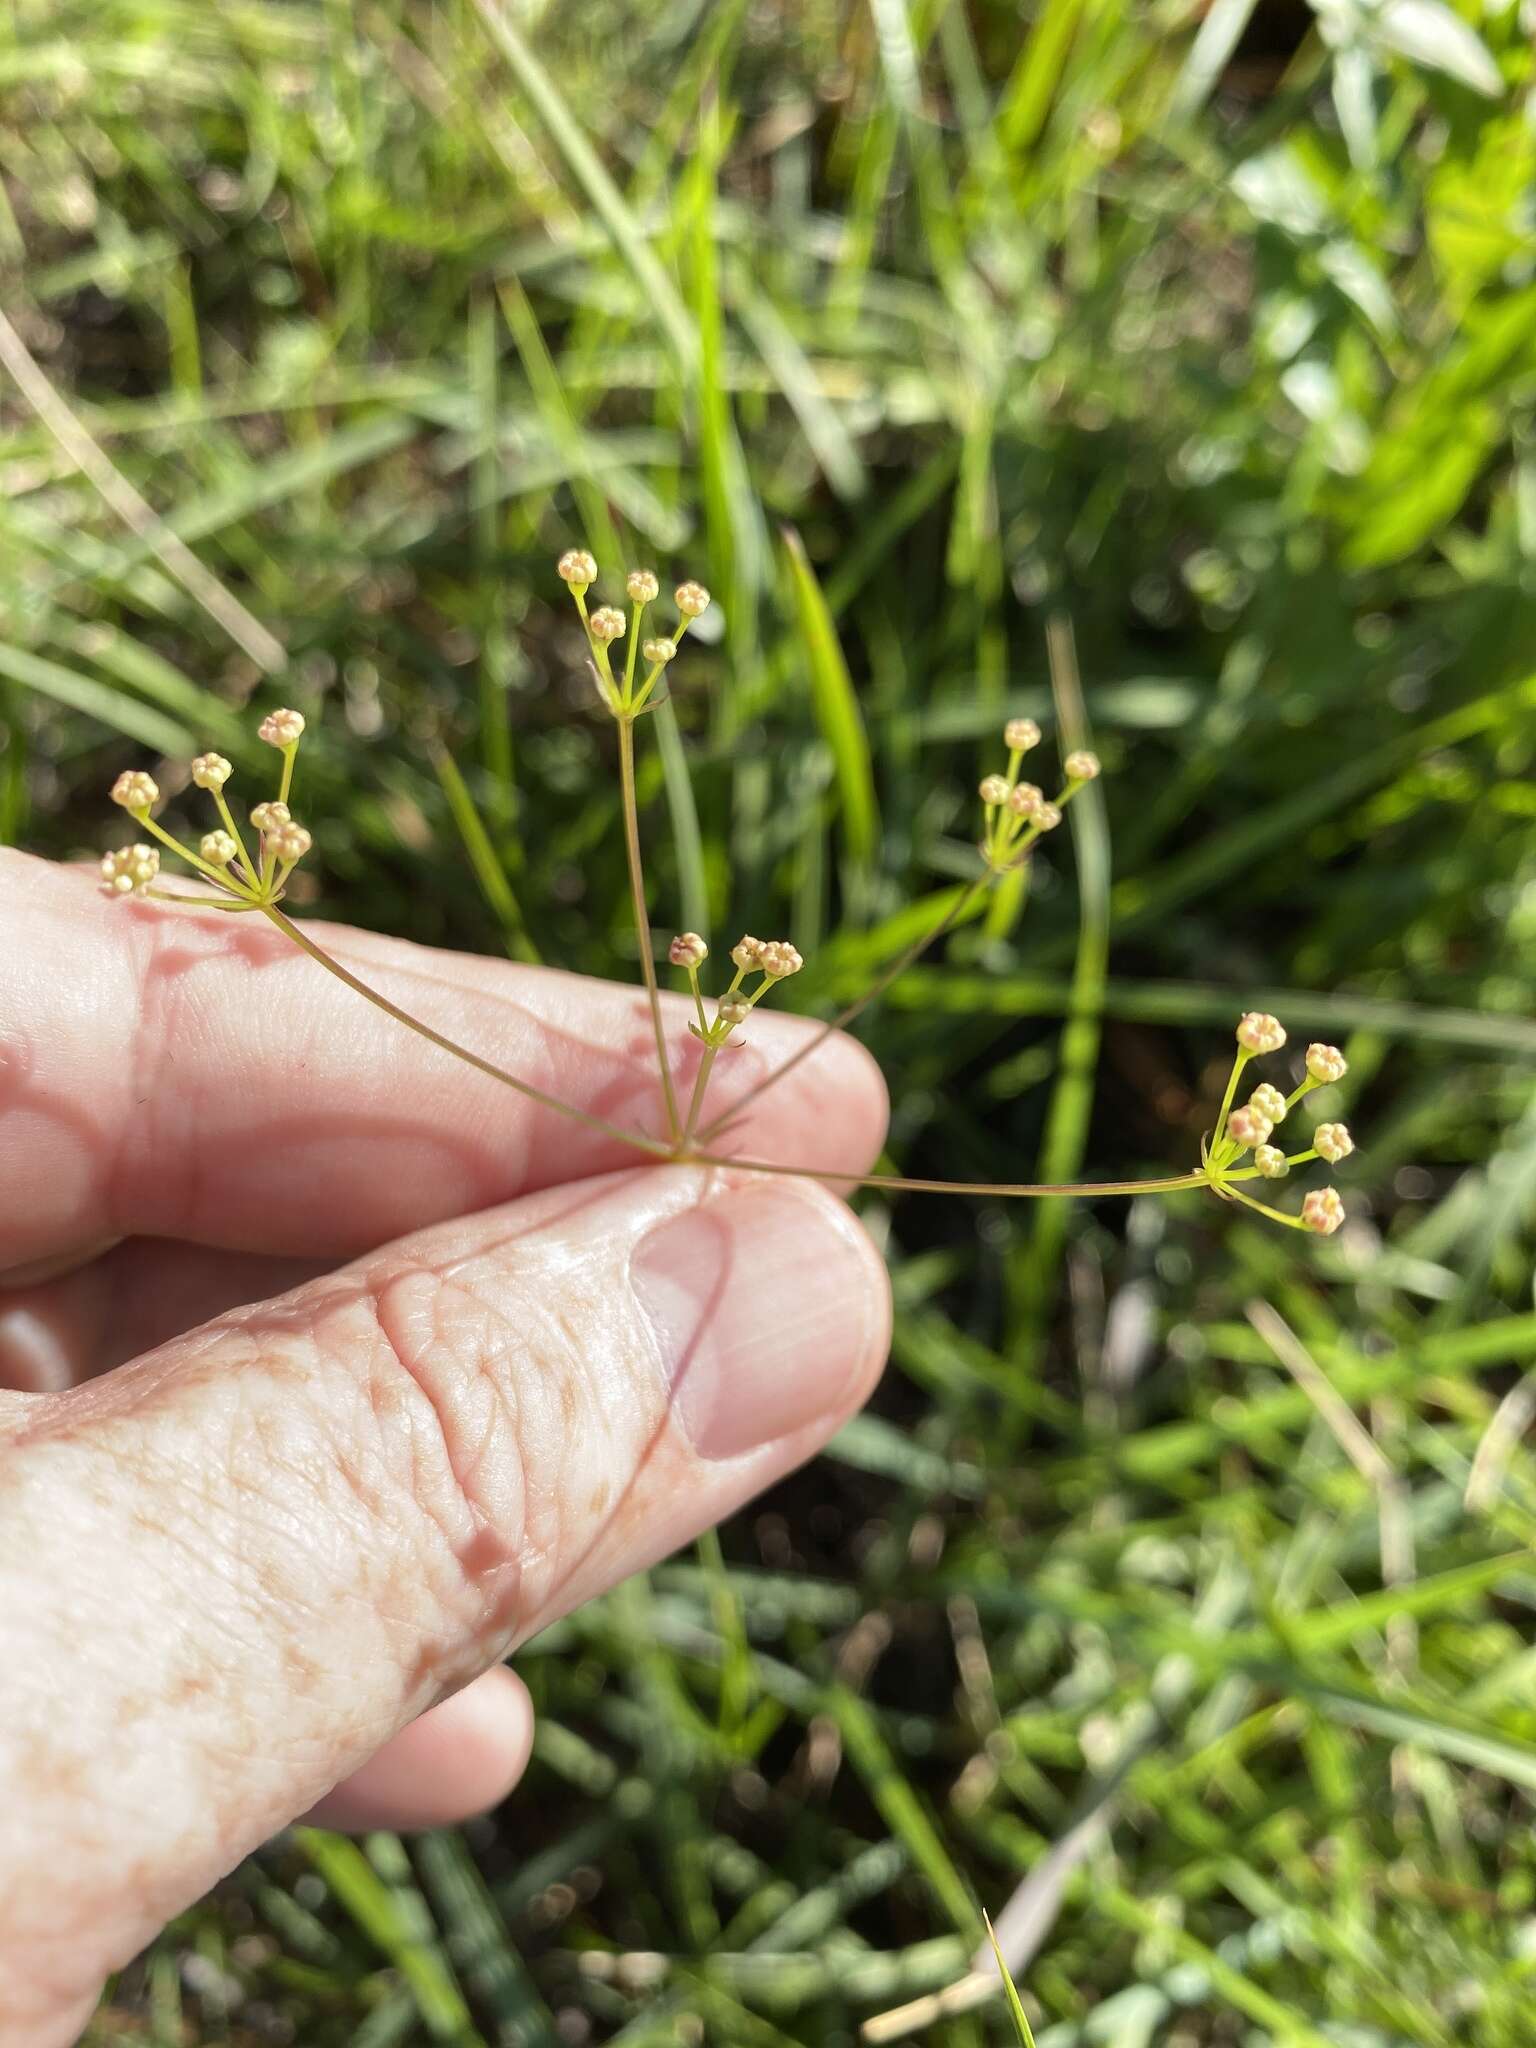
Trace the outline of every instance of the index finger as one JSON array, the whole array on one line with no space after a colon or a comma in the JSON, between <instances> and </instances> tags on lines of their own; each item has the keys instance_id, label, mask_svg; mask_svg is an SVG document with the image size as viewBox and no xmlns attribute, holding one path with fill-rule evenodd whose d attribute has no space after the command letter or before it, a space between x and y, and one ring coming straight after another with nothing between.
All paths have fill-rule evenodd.
<instances>
[{"instance_id":1,"label":"index finger","mask_svg":"<svg viewBox=\"0 0 1536 2048\"><path fill-rule=\"evenodd\" d=\"M343 1258L421 1225L635 1161L623 1142L535 1104L421 1039L335 980L263 921L103 899L85 875L0 849L0 1267L30 1264L124 1235L157 1235L256 1251ZM425 1022L561 1101L653 1138L664 1131L654 1044L643 992L566 973L422 948L344 927L307 923L304 929L363 979ZM856 1043L836 1036L745 1111L731 1142L744 1156L864 1173L882 1143L887 1100L877 1067ZM755 1012L747 1043L718 1062L709 1111L717 1115L818 1028L804 1020ZM685 1002L666 997L670 1044L685 1088L698 1062Z\"/></svg>"}]
</instances>

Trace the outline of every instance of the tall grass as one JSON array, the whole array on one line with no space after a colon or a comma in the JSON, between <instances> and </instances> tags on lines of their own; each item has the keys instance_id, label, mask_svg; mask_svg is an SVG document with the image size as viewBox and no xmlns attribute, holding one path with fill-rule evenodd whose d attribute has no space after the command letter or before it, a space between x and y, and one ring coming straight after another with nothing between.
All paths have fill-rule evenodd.
<instances>
[{"instance_id":1,"label":"tall grass","mask_svg":"<svg viewBox=\"0 0 1536 2048\"><path fill-rule=\"evenodd\" d=\"M626 928L614 763L548 563L570 542L701 572L729 612L729 635L689 646L641 794L679 924L791 930L811 959L794 998L826 1010L905 946L968 870L972 787L1005 713L1086 722L1111 772L1046 859L869 1017L908 1170L977 1179L1183 1165L1212 1109L1214 1028L1255 1004L1349 1052L1351 1228L1325 1245L1273 1237L1212 1205L1030 1215L913 1199L868 1214L889 1248L901 1307L893 1372L869 1416L720 1540L560 1624L520 1659L544 1719L530 1784L496 1820L417 1844L285 1837L194 1911L112 1990L98 2041L828 2043L964 1978L988 1907L1041 2045L1295 2043L1511 2048L1528 2037L1536 1748L1528 1646L1536 1466L1497 1410L1533 1370L1536 475L1531 451L1530 54L1519 8L1423 1L1371 11L1077 0L520 8L505 0L11 0L0 29L0 297L17 338L0 401L0 837L65 857L89 846L112 773L196 737L238 755L244 702L270 686L320 717L312 782L332 913L413 937L601 970ZM929 2029L960 2048L1012 2038L993 1995ZM1412 1573L1384 1568L1383 1500L1412 1533Z\"/></svg>"}]
</instances>

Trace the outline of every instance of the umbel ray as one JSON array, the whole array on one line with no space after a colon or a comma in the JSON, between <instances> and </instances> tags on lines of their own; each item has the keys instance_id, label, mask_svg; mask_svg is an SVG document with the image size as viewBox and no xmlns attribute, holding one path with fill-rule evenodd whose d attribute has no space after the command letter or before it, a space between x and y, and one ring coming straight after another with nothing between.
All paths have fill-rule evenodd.
<instances>
[{"instance_id":1,"label":"umbel ray","mask_svg":"<svg viewBox=\"0 0 1536 2048\"><path fill-rule=\"evenodd\" d=\"M205 753L190 763L190 780L211 798L217 821L193 846L156 819L161 791L150 774L133 769L118 776L110 796L148 836L101 858L102 887L109 895L263 917L322 968L406 1029L553 1113L600 1131L660 1165L692 1164L850 1184L845 1171L756 1160L725 1148L742 1108L771 1089L837 1030L847 1027L911 965L960 923L987 892L1029 858L1038 841L1061 824L1066 807L1100 774L1099 760L1085 749L1067 752L1054 796L1021 775L1025 759L1043 743L1039 726L1028 718L1010 719L1003 731L1006 767L983 778L977 868L926 932L880 972L859 996L712 1120L705 1113L718 1056L736 1044L753 1011L804 964L793 943L744 935L728 951L734 975L718 994L706 994L701 975L712 954L705 937L686 931L670 940L668 963L684 977L695 1014L687 1028L703 1047L687 1101L681 1099L659 986L641 848L635 772L637 734L690 627L710 606L709 592L688 580L674 591L677 620L666 633L647 630L647 614L660 595L658 577L647 569L626 576L627 609L586 603L599 575L593 556L577 548L557 564L581 619L600 702L616 728L626 863L640 964L654 1040L666 1136L625 1128L558 1098L414 1016L330 955L283 908L289 880L315 843L291 807L305 718L295 709L273 711L258 728L280 761L276 793L257 802L242 827L227 794L233 767L221 754ZM1338 1163L1355 1149L1345 1125L1325 1120L1292 1152L1274 1140L1282 1125L1307 1095L1344 1077L1347 1062L1336 1046L1308 1045L1300 1078L1289 1092L1266 1080L1238 1099L1249 1063L1284 1048L1287 1034L1274 1016L1248 1011L1237 1022L1235 1055L1214 1127L1202 1140L1199 1165L1179 1175L1118 1181L1050 1184L947 1181L872 1173L855 1184L884 1190L1022 1199L1159 1195L1201 1188L1287 1228L1329 1235L1345 1220L1342 1201L1332 1185L1309 1189L1295 1214L1260 1199L1254 1189L1315 1162ZM161 849L179 859L207 888L196 894L164 886Z\"/></svg>"}]
</instances>

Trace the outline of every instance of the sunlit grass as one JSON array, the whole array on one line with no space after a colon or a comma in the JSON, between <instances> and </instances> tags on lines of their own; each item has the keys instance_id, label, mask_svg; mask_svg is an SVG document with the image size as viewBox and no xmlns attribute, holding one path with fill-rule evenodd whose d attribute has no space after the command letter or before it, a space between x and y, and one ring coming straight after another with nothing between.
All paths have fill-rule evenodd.
<instances>
[{"instance_id":1,"label":"sunlit grass","mask_svg":"<svg viewBox=\"0 0 1536 2048\"><path fill-rule=\"evenodd\" d=\"M1352 1070L1328 1110L1371 1134L1340 1175L1353 1225L1321 1246L1198 1202L1032 1217L934 1203L870 1204L900 1303L893 1374L831 1454L701 1551L561 1623L519 1660L544 1718L529 1786L495 1822L418 1843L279 1840L122 1976L97 2040L828 2044L969 1979L986 1907L1047 2048L1094 2041L1518 2048L1528 2033L1536 1744L1528 1650L1535 1473L1521 1431L1489 1425L1536 1364L1531 1292L1536 527L1524 423L1536 299L1526 271L1529 53L1519 10L1424 8L1412 57L1377 37L1338 55L1282 9L1017 7L587 8L17 0L0 37L3 305L48 388L133 496L104 484L9 381L0 402L0 836L60 856L95 848L101 790L120 769L214 745L250 770L248 699L317 711L307 798L328 822L315 884L332 914L418 938L596 969L627 930L615 762L549 562L566 545L616 561L696 562L730 624L680 657L638 788L669 928L787 931L809 958L785 998L830 1013L930 926L974 867L974 791L1005 715L1087 726L1109 769L1096 807L861 1023L891 1077L906 1168L974 1181L1168 1171L1193 1157L1223 1085L1202 1050L1246 1006L1345 1046ZM958 2048L1017 2037L988 1952L985 1994L928 2026Z\"/></svg>"}]
</instances>

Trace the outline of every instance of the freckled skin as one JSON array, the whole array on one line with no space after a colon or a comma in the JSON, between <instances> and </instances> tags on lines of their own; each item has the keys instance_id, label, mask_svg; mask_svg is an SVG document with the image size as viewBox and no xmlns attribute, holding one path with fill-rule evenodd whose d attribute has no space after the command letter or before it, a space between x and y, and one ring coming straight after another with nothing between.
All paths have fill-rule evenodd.
<instances>
[{"instance_id":1,"label":"freckled skin","mask_svg":"<svg viewBox=\"0 0 1536 2048\"><path fill-rule=\"evenodd\" d=\"M635 1164L631 1152L530 1107L409 1037L263 933L98 899L86 880L0 850L0 2048L65 2048L85 2022L102 1979L276 1828L316 1806L342 1825L433 1825L502 1795L527 1754L527 1697L496 1662L530 1631L693 1536L814 1450L864 1394L884 1354L888 1307L883 1270L846 1209L815 1185ZM633 992L336 933L336 946L413 1008L569 1098L655 1117L650 1041ZM701 1452L648 1303L636 1291L637 1249L696 1218L723 1265L778 1300L806 1273L828 1288L827 1351L808 1360L805 1399L768 1410L762 1439ZM745 1117L738 1141L761 1157L808 1155L835 1171L862 1172L880 1144L884 1095L865 1055L835 1039ZM776 1019L734 1073L742 1089L795 1048L807 1027ZM773 1229L780 1265L760 1268Z\"/></svg>"},{"instance_id":2,"label":"freckled skin","mask_svg":"<svg viewBox=\"0 0 1536 2048\"><path fill-rule=\"evenodd\" d=\"M84 1985L128 1959L156 1925L258 1843L283 1814L311 1804L391 1734L557 1613L689 1537L718 1502L721 1480L680 1437L644 1318L623 1308L635 1231L699 1201L703 1175L628 1173L587 1182L578 1241L566 1189L424 1233L295 1295L230 1315L196 1334L188 1360L162 1351L95 1385L89 1414L60 1428L62 1401L42 1405L20 1455L0 1462L30 1479L0 1509L0 1529L38 1562L14 1598L6 1581L8 1643L23 1669L74 1668L77 1710L61 1721L50 1699L11 1701L0 1732L0 1782L28 1783L33 1827L51 1840L76 1833L79 1807L110 1787L95 1871L75 1869L66 1907L44 1887L8 1915L6 1956L42 1954L64 1925L89 1924ZM822 1421L729 1467L729 1497L740 1498L826 1433ZM839 1413L863 1392L883 1353L883 1292L879 1305ZM0 1841L0 1899L22 1899L25 1873ZM837 1216L831 1196L798 1188L788 1199ZM131 1895L119 1882L125 1855L145 1864ZM191 1633L163 1629L165 1605L194 1621ZM125 1655L123 1614L138 1619Z\"/></svg>"}]
</instances>

